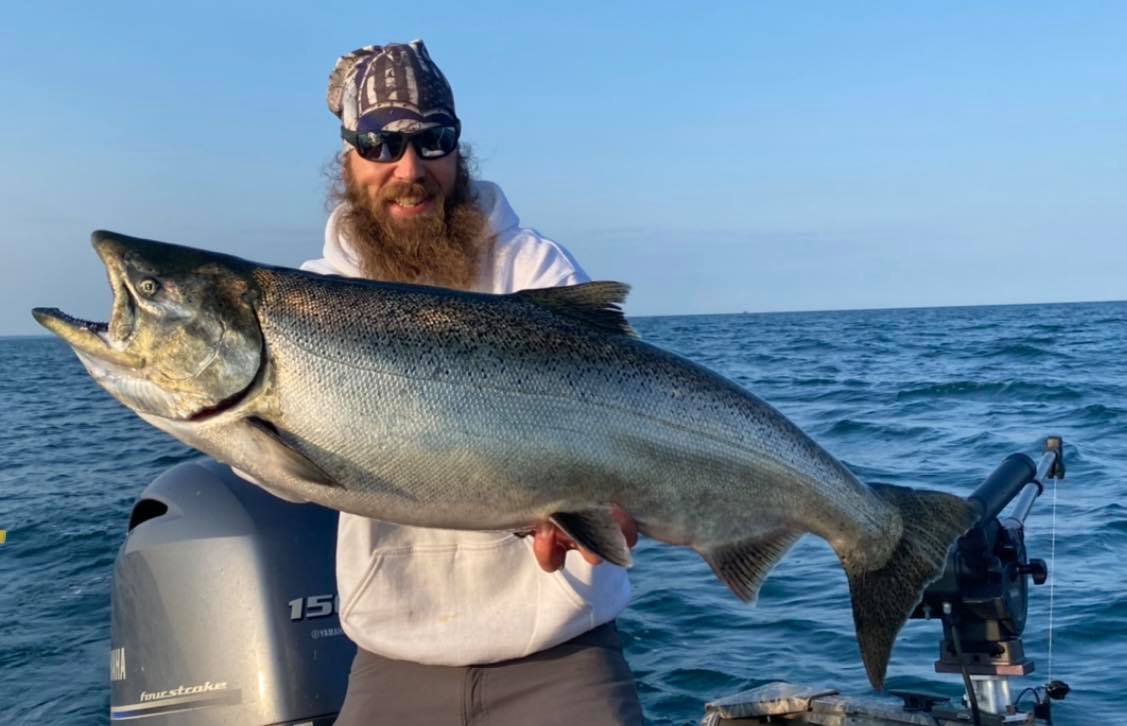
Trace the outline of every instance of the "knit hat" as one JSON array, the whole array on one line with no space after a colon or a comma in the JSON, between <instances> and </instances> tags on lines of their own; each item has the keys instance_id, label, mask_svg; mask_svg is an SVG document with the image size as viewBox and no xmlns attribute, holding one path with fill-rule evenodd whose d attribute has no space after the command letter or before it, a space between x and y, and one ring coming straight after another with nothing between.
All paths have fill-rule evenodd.
<instances>
[{"instance_id":1,"label":"knit hat","mask_svg":"<svg viewBox=\"0 0 1127 726\"><path fill-rule=\"evenodd\" d=\"M330 111L339 118L345 129L360 133L390 131L410 133L435 126L457 123L452 91L445 77L430 57L422 41L415 40L410 43L363 47L342 56L338 59L329 79L327 100Z\"/></svg>"}]
</instances>

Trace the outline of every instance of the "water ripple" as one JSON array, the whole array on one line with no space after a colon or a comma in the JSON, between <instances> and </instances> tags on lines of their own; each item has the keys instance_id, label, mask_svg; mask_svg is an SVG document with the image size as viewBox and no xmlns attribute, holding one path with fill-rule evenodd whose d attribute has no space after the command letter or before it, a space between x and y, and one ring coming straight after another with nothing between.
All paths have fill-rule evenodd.
<instances>
[{"instance_id":1,"label":"water ripple","mask_svg":"<svg viewBox=\"0 0 1127 726\"><path fill-rule=\"evenodd\" d=\"M1127 339L1127 303L649 318L633 321L645 339L716 368L780 408L865 479L966 492L1014 450L1035 453L1044 434L1064 435L1070 477L1058 485L1055 532L1050 491L1027 523L1030 553L1048 559L1055 539L1053 675L1077 685L1077 694L1057 708L1058 723L1114 723L1119 717L1118 695L1127 683L1117 667L1126 652L1127 596L1122 559L1127 547L1127 366L1122 359L1122 341ZM14 723L107 723L110 571L134 497L150 479L193 453L134 417L93 384L64 345L49 338L0 339L0 448L6 465L0 470L0 526L8 529L8 543L0 547L0 581L5 582L0 617L0 703ZM643 542L638 547L634 601L619 622L650 724L694 723L708 699L777 679L833 685L846 692L865 693L868 687L856 648L845 577L831 550L821 540L806 536L769 576L756 607L745 606L728 593L694 552ZM935 674L931 666L939 633L935 623L912 621L900 636L890 667L890 685L959 695L959 679ZM1025 646L1038 665L1029 686L1048 678L1048 592L1034 587Z\"/></svg>"}]
</instances>

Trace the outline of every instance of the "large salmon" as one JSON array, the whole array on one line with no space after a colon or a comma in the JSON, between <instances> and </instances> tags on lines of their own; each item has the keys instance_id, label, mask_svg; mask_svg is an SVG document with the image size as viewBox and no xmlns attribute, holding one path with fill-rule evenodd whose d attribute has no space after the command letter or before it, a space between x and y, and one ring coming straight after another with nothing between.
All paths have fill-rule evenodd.
<instances>
[{"instance_id":1,"label":"large salmon","mask_svg":"<svg viewBox=\"0 0 1127 726\"><path fill-rule=\"evenodd\" d=\"M615 503L630 513L647 536L695 549L737 596L753 601L766 574L800 536L809 531L828 541L847 571L861 653L872 684L881 687L893 641L927 585L941 574L948 548L977 518L972 505L954 495L863 482L770 405L714 372L637 339L619 308L628 287L607 281L497 296L325 276L268 266L186 247L97 232L93 244L107 268L116 301L109 325L76 320L54 309L35 309L35 319L69 343L97 382L149 423L274 488L338 510L409 525L478 530L522 529L549 518L585 547L616 564L629 564L630 552L608 506Z\"/></svg>"}]
</instances>

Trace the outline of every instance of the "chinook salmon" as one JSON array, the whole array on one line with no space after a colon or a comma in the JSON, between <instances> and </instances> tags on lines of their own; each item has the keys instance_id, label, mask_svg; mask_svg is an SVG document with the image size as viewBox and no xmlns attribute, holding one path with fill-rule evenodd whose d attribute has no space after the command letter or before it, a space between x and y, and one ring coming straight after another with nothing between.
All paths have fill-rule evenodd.
<instances>
[{"instance_id":1,"label":"chinook salmon","mask_svg":"<svg viewBox=\"0 0 1127 726\"><path fill-rule=\"evenodd\" d=\"M153 426L281 491L342 511L407 525L476 530L519 530L550 519L577 542L612 563L629 565L630 552L610 505L622 506L648 537L695 549L738 597L753 602L766 574L800 536L810 531L828 541L847 572L861 656L872 684L880 689L896 635L930 583L941 574L949 547L977 518L970 504L954 495L863 482L773 407L712 371L637 339L620 309L628 287L612 281L494 295L319 275L252 263L227 255L96 231L92 241L107 269L115 300L109 324L77 320L55 309L34 309L35 319L71 345L95 381Z\"/></svg>"}]
</instances>

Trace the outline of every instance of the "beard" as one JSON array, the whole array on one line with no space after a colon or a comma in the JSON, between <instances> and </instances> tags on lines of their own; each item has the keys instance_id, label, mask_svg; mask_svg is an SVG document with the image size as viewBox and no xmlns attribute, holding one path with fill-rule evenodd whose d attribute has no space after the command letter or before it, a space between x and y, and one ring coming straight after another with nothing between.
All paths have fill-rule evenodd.
<instances>
[{"instance_id":1,"label":"beard","mask_svg":"<svg viewBox=\"0 0 1127 726\"><path fill-rule=\"evenodd\" d=\"M366 277L380 281L422 284L468 290L476 280L480 265L493 239L486 239L486 220L472 194L468 164L464 155L458 154L456 179L450 193L446 195L435 181L428 177L420 183L389 182L374 195L351 178L347 159L341 159L339 182L330 195L330 201L345 204L339 222L341 231L359 258L361 270ZM401 199L426 199L433 199L433 208L428 212L406 220L394 220L389 213L390 204Z\"/></svg>"}]
</instances>

